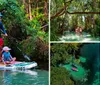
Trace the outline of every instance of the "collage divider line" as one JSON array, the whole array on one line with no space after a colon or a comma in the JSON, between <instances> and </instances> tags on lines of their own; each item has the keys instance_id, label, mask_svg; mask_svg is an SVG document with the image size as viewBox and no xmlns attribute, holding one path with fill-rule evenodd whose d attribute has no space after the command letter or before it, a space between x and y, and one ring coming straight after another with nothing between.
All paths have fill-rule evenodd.
<instances>
[{"instance_id":1,"label":"collage divider line","mask_svg":"<svg viewBox=\"0 0 100 85\"><path fill-rule=\"evenodd\" d=\"M50 41L50 43L100 43L100 41L89 41L85 42L79 41Z\"/></svg>"},{"instance_id":2,"label":"collage divider line","mask_svg":"<svg viewBox=\"0 0 100 85\"><path fill-rule=\"evenodd\" d=\"M49 45L49 61L48 59L49 63L49 79L48 77L49 81L49 85L50 85L50 4L51 0L49 0L49 13L48 11L49 15L49 43L48 41Z\"/></svg>"}]
</instances>

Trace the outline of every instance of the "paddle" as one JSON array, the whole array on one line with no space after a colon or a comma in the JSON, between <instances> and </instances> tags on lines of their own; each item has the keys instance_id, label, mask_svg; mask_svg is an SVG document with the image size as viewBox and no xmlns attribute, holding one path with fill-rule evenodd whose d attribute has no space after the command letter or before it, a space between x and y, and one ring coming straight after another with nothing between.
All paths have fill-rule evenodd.
<instances>
[{"instance_id":1,"label":"paddle","mask_svg":"<svg viewBox=\"0 0 100 85\"><path fill-rule=\"evenodd\" d=\"M22 54L26 60L27 59L28 61L32 60L28 57L30 56L28 56L22 52L22 50L17 46L16 46L19 51L23 53Z\"/></svg>"},{"instance_id":2,"label":"paddle","mask_svg":"<svg viewBox=\"0 0 100 85\"><path fill-rule=\"evenodd\" d=\"M30 57L23 52L17 45L15 45L20 52L22 53L23 57L29 61L31 61ZM17 39L11 36L6 36L10 39L15 39L16 43L19 43Z\"/></svg>"}]
</instances>

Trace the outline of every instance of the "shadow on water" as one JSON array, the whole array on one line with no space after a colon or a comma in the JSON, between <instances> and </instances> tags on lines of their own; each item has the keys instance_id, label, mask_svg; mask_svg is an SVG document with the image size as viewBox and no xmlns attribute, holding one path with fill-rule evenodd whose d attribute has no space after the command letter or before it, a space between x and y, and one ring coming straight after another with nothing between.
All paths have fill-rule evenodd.
<instances>
[{"instance_id":1,"label":"shadow on water","mask_svg":"<svg viewBox=\"0 0 100 85\"><path fill-rule=\"evenodd\" d=\"M48 72L44 70L24 70L20 71L22 70L16 70L18 71L14 70L10 71L6 70L0 70L0 85L48 85Z\"/></svg>"},{"instance_id":2,"label":"shadow on water","mask_svg":"<svg viewBox=\"0 0 100 85\"><path fill-rule=\"evenodd\" d=\"M90 70L89 74L88 75L88 82L87 80L88 85L93 85L93 83L95 80L95 76L97 72L100 72L100 68L99 70L100 66L100 44L99 43L95 43L93 44L84 44L82 48L81 47L81 51L80 54L86 58L86 63L84 65L85 68Z\"/></svg>"}]
</instances>

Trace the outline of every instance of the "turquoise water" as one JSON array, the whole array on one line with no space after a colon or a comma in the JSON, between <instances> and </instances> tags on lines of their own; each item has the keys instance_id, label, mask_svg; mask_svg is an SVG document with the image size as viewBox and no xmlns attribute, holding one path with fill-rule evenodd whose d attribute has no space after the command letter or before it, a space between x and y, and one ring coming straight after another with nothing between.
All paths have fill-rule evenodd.
<instances>
[{"instance_id":1,"label":"turquoise water","mask_svg":"<svg viewBox=\"0 0 100 85\"><path fill-rule=\"evenodd\" d=\"M100 43L92 43L90 44L84 44L82 48L81 49L80 54L86 58L86 64L84 66L85 68L90 70L89 74L88 75L88 85L100 85Z\"/></svg>"},{"instance_id":2,"label":"turquoise water","mask_svg":"<svg viewBox=\"0 0 100 85\"><path fill-rule=\"evenodd\" d=\"M74 85L100 85L100 43L93 43L85 44L87 43L83 44L83 45L80 50L80 56L81 54L80 59L80 63L78 64L74 62L77 67L77 70L79 71L73 71L72 68L72 63L68 64L68 63L63 65L63 67L64 67L70 72L71 78L72 76L75 81L79 80L82 82L78 82L78 83Z\"/></svg>"},{"instance_id":3,"label":"turquoise water","mask_svg":"<svg viewBox=\"0 0 100 85\"><path fill-rule=\"evenodd\" d=\"M77 70L79 71L73 71L72 69L72 65L71 64L67 64L62 66L65 67L69 72L70 70L70 75L72 76L74 80L81 80L85 78L86 74L85 69L82 67L78 65L77 66Z\"/></svg>"},{"instance_id":4,"label":"turquoise water","mask_svg":"<svg viewBox=\"0 0 100 85\"><path fill-rule=\"evenodd\" d=\"M4 70L0 70L0 85L48 85L48 71L42 70L33 70L19 71L9 71L5 70L4 72Z\"/></svg>"}]
</instances>

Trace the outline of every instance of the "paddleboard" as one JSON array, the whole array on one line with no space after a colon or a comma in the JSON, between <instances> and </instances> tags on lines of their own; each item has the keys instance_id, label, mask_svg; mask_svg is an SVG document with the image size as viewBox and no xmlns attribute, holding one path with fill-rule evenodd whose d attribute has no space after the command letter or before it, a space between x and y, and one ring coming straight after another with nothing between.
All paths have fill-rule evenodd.
<instances>
[{"instance_id":1,"label":"paddleboard","mask_svg":"<svg viewBox=\"0 0 100 85\"><path fill-rule=\"evenodd\" d=\"M21 70L26 69L31 69L36 67L37 65L37 63L35 62L24 62L17 61L13 62L14 63L7 65L2 64L4 63L0 63L0 69L4 69L9 70L16 69L20 70L21 68Z\"/></svg>"}]
</instances>

